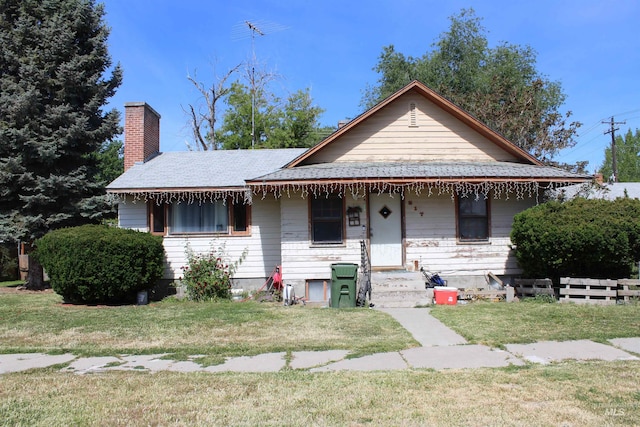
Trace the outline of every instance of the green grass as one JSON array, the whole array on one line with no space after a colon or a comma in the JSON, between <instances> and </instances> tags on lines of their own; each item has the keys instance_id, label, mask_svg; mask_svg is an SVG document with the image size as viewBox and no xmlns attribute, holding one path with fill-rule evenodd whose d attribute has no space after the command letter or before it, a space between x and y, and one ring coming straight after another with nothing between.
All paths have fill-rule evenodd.
<instances>
[{"instance_id":1,"label":"green grass","mask_svg":"<svg viewBox=\"0 0 640 427\"><path fill-rule=\"evenodd\" d=\"M612 338L635 337L640 336L640 304L617 305L605 306L535 302L505 303L489 303L477 302L468 305L448 306L436 306L431 311L432 315L463 336L470 342L496 347L511 343L529 343L539 341L560 341L586 339L602 342Z\"/></svg>"},{"instance_id":2,"label":"green grass","mask_svg":"<svg viewBox=\"0 0 640 427\"><path fill-rule=\"evenodd\" d=\"M15 280L11 281L0 281L0 288L5 287L17 287L24 284L25 282L22 280Z\"/></svg>"},{"instance_id":3,"label":"green grass","mask_svg":"<svg viewBox=\"0 0 640 427\"><path fill-rule=\"evenodd\" d=\"M32 293L0 293L0 353L35 352L71 352L75 354L92 355L171 353L181 355L197 354L206 355L218 360L228 356L253 355L271 352L310 350L345 349L356 355L399 350L419 345L410 334L385 314L374 310L317 308L299 305L288 307L273 303L245 302L200 303L170 299L144 306L78 306L62 304L61 298L52 292Z\"/></svg>"}]
</instances>

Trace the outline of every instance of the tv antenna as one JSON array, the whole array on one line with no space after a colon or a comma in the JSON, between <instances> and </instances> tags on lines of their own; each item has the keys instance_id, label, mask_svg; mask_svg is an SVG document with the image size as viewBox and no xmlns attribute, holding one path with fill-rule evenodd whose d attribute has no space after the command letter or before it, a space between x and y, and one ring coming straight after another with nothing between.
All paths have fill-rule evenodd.
<instances>
[{"instance_id":1,"label":"tv antenna","mask_svg":"<svg viewBox=\"0 0 640 427\"><path fill-rule=\"evenodd\" d=\"M251 37L251 58L249 74L251 90L251 121L252 125L251 132L251 149L255 147L256 140L255 129L256 92L255 73L255 65L257 61L255 51L255 41L256 35L261 36L271 33L287 29L288 28L277 24L261 21L252 21L246 20L234 28L233 38L237 40L244 39Z\"/></svg>"}]
</instances>

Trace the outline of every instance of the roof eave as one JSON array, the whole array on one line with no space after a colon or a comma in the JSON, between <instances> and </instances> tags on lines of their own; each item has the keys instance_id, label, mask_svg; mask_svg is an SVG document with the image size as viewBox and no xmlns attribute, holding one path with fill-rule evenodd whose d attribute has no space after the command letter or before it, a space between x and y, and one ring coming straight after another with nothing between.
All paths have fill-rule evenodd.
<instances>
[{"instance_id":1,"label":"roof eave","mask_svg":"<svg viewBox=\"0 0 640 427\"><path fill-rule=\"evenodd\" d=\"M395 184L418 183L441 183L464 182L474 183L491 182L510 182L519 183L523 182L558 183L565 183L569 184L590 182L590 178L567 177L440 177L406 178L382 177L380 178L354 179L352 178L338 178L287 180L265 180L247 181L248 187L257 186L307 185L322 184L334 183L332 184L375 183L379 183L383 182Z\"/></svg>"},{"instance_id":2,"label":"roof eave","mask_svg":"<svg viewBox=\"0 0 640 427\"><path fill-rule=\"evenodd\" d=\"M230 186L226 187L177 187L165 188L159 187L137 188L106 188L107 193L120 194L149 193L158 193L162 192L166 193L199 192L224 192L237 191L239 192L248 190L246 186Z\"/></svg>"}]
</instances>

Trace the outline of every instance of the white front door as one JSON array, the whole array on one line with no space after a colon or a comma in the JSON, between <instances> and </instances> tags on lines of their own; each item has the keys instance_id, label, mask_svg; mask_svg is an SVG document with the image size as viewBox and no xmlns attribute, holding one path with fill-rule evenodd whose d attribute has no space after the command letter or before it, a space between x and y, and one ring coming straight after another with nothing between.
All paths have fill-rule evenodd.
<instances>
[{"instance_id":1,"label":"white front door","mask_svg":"<svg viewBox=\"0 0 640 427\"><path fill-rule=\"evenodd\" d=\"M403 256L402 247L402 217L401 200L400 196L396 194L393 198L386 194L370 194L369 199L370 234L371 258L371 265L373 268L378 267L402 267Z\"/></svg>"}]
</instances>

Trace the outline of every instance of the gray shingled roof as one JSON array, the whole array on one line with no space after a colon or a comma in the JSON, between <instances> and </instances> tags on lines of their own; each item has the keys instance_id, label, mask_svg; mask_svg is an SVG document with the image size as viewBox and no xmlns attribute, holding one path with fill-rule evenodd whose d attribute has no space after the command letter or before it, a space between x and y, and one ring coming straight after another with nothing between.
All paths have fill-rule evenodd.
<instances>
[{"instance_id":1,"label":"gray shingled roof","mask_svg":"<svg viewBox=\"0 0 640 427\"><path fill-rule=\"evenodd\" d=\"M577 197L583 197L589 199L597 199L614 200L617 198L631 198L640 199L640 183L607 183L600 185L575 185L564 187L555 191L553 197L560 197L570 199Z\"/></svg>"},{"instance_id":2,"label":"gray shingled roof","mask_svg":"<svg viewBox=\"0 0 640 427\"><path fill-rule=\"evenodd\" d=\"M350 163L317 164L278 170L251 180L253 183L281 181L299 181L345 179L400 179L404 178L411 179L421 178L432 179L440 179L501 178L507 179L518 178L531 178L537 181L549 179L553 181L590 179L588 175L579 175L554 167L515 163L501 162L432 162L410 163Z\"/></svg>"},{"instance_id":3,"label":"gray shingled roof","mask_svg":"<svg viewBox=\"0 0 640 427\"><path fill-rule=\"evenodd\" d=\"M122 190L139 190L152 189L245 187L245 180L273 172L303 153L307 149L290 149L229 150L222 150L199 152L171 152L163 153L144 163L136 164L107 186L107 190L115 191Z\"/></svg>"}]
</instances>

